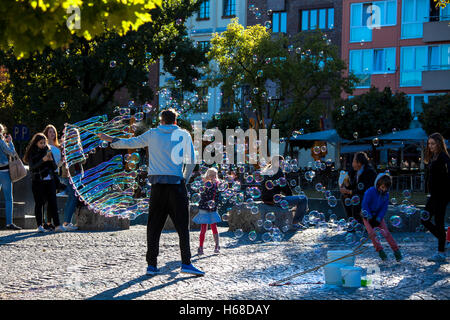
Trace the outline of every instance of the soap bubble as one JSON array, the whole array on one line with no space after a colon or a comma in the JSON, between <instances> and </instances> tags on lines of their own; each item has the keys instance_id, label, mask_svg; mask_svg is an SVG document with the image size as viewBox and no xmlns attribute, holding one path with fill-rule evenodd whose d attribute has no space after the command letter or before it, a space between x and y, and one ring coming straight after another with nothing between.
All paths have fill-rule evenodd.
<instances>
[{"instance_id":1,"label":"soap bubble","mask_svg":"<svg viewBox=\"0 0 450 320\"><path fill-rule=\"evenodd\" d=\"M259 208L256 206L252 206L250 210L253 215L255 215L259 213Z\"/></svg>"},{"instance_id":2,"label":"soap bubble","mask_svg":"<svg viewBox=\"0 0 450 320\"><path fill-rule=\"evenodd\" d=\"M323 185L321 183L317 183L315 187L316 190L320 192L323 190Z\"/></svg>"},{"instance_id":3,"label":"soap bubble","mask_svg":"<svg viewBox=\"0 0 450 320\"><path fill-rule=\"evenodd\" d=\"M145 55L146 59L151 59L152 55L152 53L150 52L146 52Z\"/></svg>"},{"instance_id":4,"label":"soap bubble","mask_svg":"<svg viewBox=\"0 0 450 320\"><path fill-rule=\"evenodd\" d=\"M272 27L272 22L270 21L266 21L264 24L265 28L267 29L271 29Z\"/></svg>"},{"instance_id":5,"label":"soap bubble","mask_svg":"<svg viewBox=\"0 0 450 320\"><path fill-rule=\"evenodd\" d=\"M401 227L402 221L401 217L396 215L394 215L390 217L390 222L394 227L399 228Z\"/></svg>"},{"instance_id":6,"label":"soap bubble","mask_svg":"<svg viewBox=\"0 0 450 320\"><path fill-rule=\"evenodd\" d=\"M250 233L249 231L248 237L250 241L255 241L257 239L257 235L256 231L251 231Z\"/></svg>"},{"instance_id":7,"label":"soap bubble","mask_svg":"<svg viewBox=\"0 0 450 320\"><path fill-rule=\"evenodd\" d=\"M320 151L321 149L322 154L323 153L327 152L327 147L325 146L321 146Z\"/></svg>"},{"instance_id":8,"label":"soap bubble","mask_svg":"<svg viewBox=\"0 0 450 320\"><path fill-rule=\"evenodd\" d=\"M337 203L337 201L336 197L332 196L331 195L328 199L328 205L331 207L336 207Z\"/></svg>"},{"instance_id":9,"label":"soap bubble","mask_svg":"<svg viewBox=\"0 0 450 320\"><path fill-rule=\"evenodd\" d=\"M170 53L170 58L173 58L171 59L175 58L177 53L174 51Z\"/></svg>"},{"instance_id":10,"label":"soap bubble","mask_svg":"<svg viewBox=\"0 0 450 320\"><path fill-rule=\"evenodd\" d=\"M61 109L65 108L66 104L65 102L60 102L60 108L63 108Z\"/></svg>"},{"instance_id":11,"label":"soap bubble","mask_svg":"<svg viewBox=\"0 0 450 320\"><path fill-rule=\"evenodd\" d=\"M264 242L268 242L272 240L272 236L270 232L265 232L264 234L263 232L262 239Z\"/></svg>"},{"instance_id":12,"label":"soap bubble","mask_svg":"<svg viewBox=\"0 0 450 320\"><path fill-rule=\"evenodd\" d=\"M257 221L257 225L258 227L262 227L264 223L264 221L260 219L258 220Z\"/></svg>"},{"instance_id":13,"label":"soap bubble","mask_svg":"<svg viewBox=\"0 0 450 320\"><path fill-rule=\"evenodd\" d=\"M352 202L350 198L345 198L344 203L346 206L351 206L352 204Z\"/></svg>"},{"instance_id":14,"label":"soap bubble","mask_svg":"<svg viewBox=\"0 0 450 320\"><path fill-rule=\"evenodd\" d=\"M268 231L269 231L273 228L273 224L272 221L266 220L265 220L263 224L263 228Z\"/></svg>"},{"instance_id":15,"label":"soap bubble","mask_svg":"<svg viewBox=\"0 0 450 320\"><path fill-rule=\"evenodd\" d=\"M358 183L357 187L358 189L358 190L362 191L364 188L364 184L362 183Z\"/></svg>"},{"instance_id":16,"label":"soap bubble","mask_svg":"<svg viewBox=\"0 0 450 320\"><path fill-rule=\"evenodd\" d=\"M276 217L274 212L268 212L265 217L266 219L267 220L272 222L275 221Z\"/></svg>"},{"instance_id":17,"label":"soap bubble","mask_svg":"<svg viewBox=\"0 0 450 320\"><path fill-rule=\"evenodd\" d=\"M353 135L354 139L358 139L358 134L359 136L358 132L354 132Z\"/></svg>"},{"instance_id":18,"label":"soap bubble","mask_svg":"<svg viewBox=\"0 0 450 320\"><path fill-rule=\"evenodd\" d=\"M351 202L353 206L356 206L360 204L360 200L359 196L356 195L351 198Z\"/></svg>"},{"instance_id":19,"label":"soap bubble","mask_svg":"<svg viewBox=\"0 0 450 320\"><path fill-rule=\"evenodd\" d=\"M356 104L352 106L352 110L356 112L358 110L358 106Z\"/></svg>"},{"instance_id":20,"label":"soap bubble","mask_svg":"<svg viewBox=\"0 0 450 320\"><path fill-rule=\"evenodd\" d=\"M421 220L426 221L430 219L430 214L429 212L425 210L421 210L420 214Z\"/></svg>"},{"instance_id":21,"label":"soap bubble","mask_svg":"<svg viewBox=\"0 0 450 320\"><path fill-rule=\"evenodd\" d=\"M396 204L397 206L397 199L395 198L391 198L391 204L395 206Z\"/></svg>"},{"instance_id":22,"label":"soap bubble","mask_svg":"<svg viewBox=\"0 0 450 320\"><path fill-rule=\"evenodd\" d=\"M320 146L315 146L313 149L314 154L318 155L319 154L321 153L321 149Z\"/></svg>"},{"instance_id":23,"label":"soap bubble","mask_svg":"<svg viewBox=\"0 0 450 320\"><path fill-rule=\"evenodd\" d=\"M236 229L234 233L234 236L239 239L240 238L244 235L244 233L242 229Z\"/></svg>"},{"instance_id":24,"label":"soap bubble","mask_svg":"<svg viewBox=\"0 0 450 320\"><path fill-rule=\"evenodd\" d=\"M117 64L115 60L111 60L113 61L110 61L110 67L112 68L116 67Z\"/></svg>"},{"instance_id":25,"label":"soap bubble","mask_svg":"<svg viewBox=\"0 0 450 320\"><path fill-rule=\"evenodd\" d=\"M288 201L284 200L283 200L279 202L281 203L280 204L281 208L286 210L290 208L289 207Z\"/></svg>"},{"instance_id":26,"label":"soap bubble","mask_svg":"<svg viewBox=\"0 0 450 320\"><path fill-rule=\"evenodd\" d=\"M257 77L262 77L263 75L263 71L262 70L258 70L257 73Z\"/></svg>"},{"instance_id":27,"label":"soap bubble","mask_svg":"<svg viewBox=\"0 0 450 320\"><path fill-rule=\"evenodd\" d=\"M372 141L372 143L374 146L378 146L380 141L379 140L378 138L374 138Z\"/></svg>"},{"instance_id":28,"label":"soap bubble","mask_svg":"<svg viewBox=\"0 0 450 320\"><path fill-rule=\"evenodd\" d=\"M229 213L224 213L222 216L222 221L226 222L229 221L230 216Z\"/></svg>"},{"instance_id":29,"label":"soap bubble","mask_svg":"<svg viewBox=\"0 0 450 320\"><path fill-rule=\"evenodd\" d=\"M143 120L144 116L144 113L142 112L138 112L134 114L134 117L138 122Z\"/></svg>"},{"instance_id":30,"label":"soap bubble","mask_svg":"<svg viewBox=\"0 0 450 320\"><path fill-rule=\"evenodd\" d=\"M411 191L406 189L406 191L405 189L402 193L404 198L406 199L410 199L411 197Z\"/></svg>"},{"instance_id":31,"label":"soap bubble","mask_svg":"<svg viewBox=\"0 0 450 320\"><path fill-rule=\"evenodd\" d=\"M331 214L329 218L329 222L331 223L335 223L337 220L337 215L335 214Z\"/></svg>"}]
</instances>

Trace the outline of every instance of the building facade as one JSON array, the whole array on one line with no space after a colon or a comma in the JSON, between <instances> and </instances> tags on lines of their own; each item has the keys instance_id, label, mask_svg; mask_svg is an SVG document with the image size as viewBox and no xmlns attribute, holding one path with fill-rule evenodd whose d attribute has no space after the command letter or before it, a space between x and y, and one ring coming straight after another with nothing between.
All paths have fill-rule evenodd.
<instances>
[{"instance_id":1,"label":"building facade","mask_svg":"<svg viewBox=\"0 0 450 320\"><path fill-rule=\"evenodd\" d=\"M430 96L450 92L450 6L444 9L436 8L434 0L387 0L375 1L353 0L344 0L343 6L342 33L342 59L348 62L350 70L357 75L360 80L353 95L358 95L366 92L373 85L381 90L385 87L391 87L393 92L403 92L407 94L410 108L414 118L412 126L418 126L417 116L422 110L422 104L428 102Z\"/></svg>"},{"instance_id":2,"label":"building facade","mask_svg":"<svg viewBox=\"0 0 450 320\"><path fill-rule=\"evenodd\" d=\"M199 11L186 21L186 25L190 38L200 46L206 49L209 45L211 39L214 33L219 33L224 32L233 18L238 18L240 24L246 25L247 0L207 0L202 3ZM206 86L198 91L199 96L207 97L205 105L195 113L190 116L190 120L200 120L207 121L216 113L232 111L233 107L228 99L224 99L220 87L212 88L207 88ZM161 87L174 77L170 74L164 73L162 63L160 63L159 83ZM169 101L169 95L163 96L160 95L159 100L160 107L164 107L171 103Z\"/></svg>"}]
</instances>

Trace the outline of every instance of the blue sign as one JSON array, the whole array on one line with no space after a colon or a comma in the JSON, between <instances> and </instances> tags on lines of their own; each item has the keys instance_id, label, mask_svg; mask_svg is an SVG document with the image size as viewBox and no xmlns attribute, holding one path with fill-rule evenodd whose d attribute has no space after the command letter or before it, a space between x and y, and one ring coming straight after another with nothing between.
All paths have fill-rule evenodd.
<instances>
[{"instance_id":1,"label":"blue sign","mask_svg":"<svg viewBox=\"0 0 450 320\"><path fill-rule=\"evenodd\" d=\"M18 141L28 141L30 138L30 132L28 127L24 125L19 125L21 124L13 126L12 130L12 134L13 140Z\"/></svg>"}]
</instances>

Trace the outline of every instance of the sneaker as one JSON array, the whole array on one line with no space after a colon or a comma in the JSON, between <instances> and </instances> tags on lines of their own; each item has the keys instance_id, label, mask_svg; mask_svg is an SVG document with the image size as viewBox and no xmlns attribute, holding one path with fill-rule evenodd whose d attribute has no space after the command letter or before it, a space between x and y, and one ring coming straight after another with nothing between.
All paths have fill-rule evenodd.
<instances>
[{"instance_id":1,"label":"sneaker","mask_svg":"<svg viewBox=\"0 0 450 320\"><path fill-rule=\"evenodd\" d=\"M55 228L55 232L64 232L68 231L64 226L60 225Z\"/></svg>"},{"instance_id":2,"label":"sneaker","mask_svg":"<svg viewBox=\"0 0 450 320\"><path fill-rule=\"evenodd\" d=\"M46 233L50 231L51 230L45 229L41 224L40 227L39 225L37 229L38 231L36 232L41 233Z\"/></svg>"},{"instance_id":3,"label":"sneaker","mask_svg":"<svg viewBox=\"0 0 450 320\"><path fill-rule=\"evenodd\" d=\"M441 253L437 253L435 254L427 260L430 262L444 262L446 261L446 257L445 254Z\"/></svg>"},{"instance_id":4,"label":"sneaker","mask_svg":"<svg viewBox=\"0 0 450 320\"><path fill-rule=\"evenodd\" d=\"M64 191L66 190L63 191L56 194L56 197L68 197L67 193Z\"/></svg>"},{"instance_id":5,"label":"sneaker","mask_svg":"<svg viewBox=\"0 0 450 320\"><path fill-rule=\"evenodd\" d=\"M78 227L74 225L71 223L64 226L64 228L68 230L66 231L71 231L78 230Z\"/></svg>"},{"instance_id":6,"label":"sneaker","mask_svg":"<svg viewBox=\"0 0 450 320\"><path fill-rule=\"evenodd\" d=\"M401 250L396 250L398 251L394 251L394 255L397 262L400 262L402 259L402 255L400 251Z\"/></svg>"},{"instance_id":7,"label":"sneaker","mask_svg":"<svg viewBox=\"0 0 450 320\"><path fill-rule=\"evenodd\" d=\"M220 246L216 246L214 250L214 253L220 253Z\"/></svg>"},{"instance_id":8,"label":"sneaker","mask_svg":"<svg viewBox=\"0 0 450 320\"><path fill-rule=\"evenodd\" d=\"M22 230L22 228L18 226L13 223L12 224L6 225L6 229L11 230Z\"/></svg>"},{"instance_id":9,"label":"sneaker","mask_svg":"<svg viewBox=\"0 0 450 320\"><path fill-rule=\"evenodd\" d=\"M159 273L159 269L157 267L149 265L147 268L146 274L149 275L155 275Z\"/></svg>"},{"instance_id":10,"label":"sneaker","mask_svg":"<svg viewBox=\"0 0 450 320\"><path fill-rule=\"evenodd\" d=\"M43 225L44 229L45 229L49 231L53 231L55 230L55 226L52 224L46 224L46 223Z\"/></svg>"},{"instance_id":11,"label":"sneaker","mask_svg":"<svg viewBox=\"0 0 450 320\"><path fill-rule=\"evenodd\" d=\"M199 247L198 250L198 255L203 255L204 251L203 252L203 247Z\"/></svg>"},{"instance_id":12,"label":"sneaker","mask_svg":"<svg viewBox=\"0 0 450 320\"><path fill-rule=\"evenodd\" d=\"M191 274L199 276L202 276L206 273L196 268L191 264L187 265L185 264L181 264L181 273Z\"/></svg>"},{"instance_id":13,"label":"sneaker","mask_svg":"<svg viewBox=\"0 0 450 320\"><path fill-rule=\"evenodd\" d=\"M380 257L382 260L382 261L386 261L387 260L387 256L385 252L382 250L381 249L378 253Z\"/></svg>"}]
</instances>

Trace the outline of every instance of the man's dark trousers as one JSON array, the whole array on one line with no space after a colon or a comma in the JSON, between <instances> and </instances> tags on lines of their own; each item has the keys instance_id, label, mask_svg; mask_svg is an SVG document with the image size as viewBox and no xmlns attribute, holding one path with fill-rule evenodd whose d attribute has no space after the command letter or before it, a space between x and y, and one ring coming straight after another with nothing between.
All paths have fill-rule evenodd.
<instances>
[{"instance_id":1,"label":"man's dark trousers","mask_svg":"<svg viewBox=\"0 0 450 320\"><path fill-rule=\"evenodd\" d=\"M191 257L189 238L189 227L190 223L189 206L189 202L185 182L178 184L153 184L151 190L147 231L147 243L148 249L146 257L148 265L157 267L157 257L159 253L159 244L160 236L165 224L168 214L172 220L179 237L179 241L182 263L189 265Z\"/></svg>"}]
</instances>

